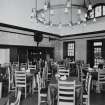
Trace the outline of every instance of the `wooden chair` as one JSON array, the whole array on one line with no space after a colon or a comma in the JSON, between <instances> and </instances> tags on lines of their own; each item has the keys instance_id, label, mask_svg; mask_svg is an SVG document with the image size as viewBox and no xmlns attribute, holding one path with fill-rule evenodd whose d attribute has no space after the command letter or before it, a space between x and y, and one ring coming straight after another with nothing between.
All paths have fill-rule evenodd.
<instances>
[{"instance_id":1,"label":"wooden chair","mask_svg":"<svg viewBox=\"0 0 105 105\"><path fill-rule=\"evenodd\" d=\"M25 70L23 71L15 71L15 82L16 88L24 88L25 92L25 99L27 95L27 87L31 88L30 89L30 94L31 92L32 87L31 84L32 86L31 81L27 81L26 76L26 71Z\"/></svg>"},{"instance_id":2,"label":"wooden chair","mask_svg":"<svg viewBox=\"0 0 105 105\"><path fill-rule=\"evenodd\" d=\"M18 65L19 67L19 62L14 62L11 64Z\"/></svg>"},{"instance_id":3,"label":"wooden chair","mask_svg":"<svg viewBox=\"0 0 105 105\"><path fill-rule=\"evenodd\" d=\"M88 69L90 66L90 64L82 64L82 68L84 69Z\"/></svg>"},{"instance_id":4,"label":"wooden chair","mask_svg":"<svg viewBox=\"0 0 105 105\"><path fill-rule=\"evenodd\" d=\"M28 65L28 69L35 69L36 71L36 65Z\"/></svg>"},{"instance_id":5,"label":"wooden chair","mask_svg":"<svg viewBox=\"0 0 105 105\"><path fill-rule=\"evenodd\" d=\"M49 65L46 61L45 66L45 68L47 72L47 82L49 83L52 77L53 73L50 67L49 66Z\"/></svg>"},{"instance_id":6,"label":"wooden chair","mask_svg":"<svg viewBox=\"0 0 105 105\"><path fill-rule=\"evenodd\" d=\"M63 65L58 65L58 69L65 69L65 66Z\"/></svg>"},{"instance_id":7,"label":"wooden chair","mask_svg":"<svg viewBox=\"0 0 105 105\"><path fill-rule=\"evenodd\" d=\"M12 72L15 74L15 71L19 71L19 64L12 64L11 67Z\"/></svg>"},{"instance_id":8,"label":"wooden chair","mask_svg":"<svg viewBox=\"0 0 105 105\"><path fill-rule=\"evenodd\" d=\"M69 68L68 70L64 69L58 69L58 72L60 76L65 76L69 77Z\"/></svg>"},{"instance_id":9,"label":"wooden chair","mask_svg":"<svg viewBox=\"0 0 105 105\"><path fill-rule=\"evenodd\" d=\"M47 103L47 88L42 88L41 80L40 71L37 76L38 84L38 105L42 104L40 103L45 103L46 102ZM46 98L46 100L42 100L43 97Z\"/></svg>"},{"instance_id":10,"label":"wooden chair","mask_svg":"<svg viewBox=\"0 0 105 105\"><path fill-rule=\"evenodd\" d=\"M82 69L82 65L76 64L76 66L78 73L78 77L79 81L84 82L85 80L86 79L84 74L83 73Z\"/></svg>"},{"instance_id":11,"label":"wooden chair","mask_svg":"<svg viewBox=\"0 0 105 105\"><path fill-rule=\"evenodd\" d=\"M91 79L92 78L91 75L90 76L88 72L87 74L85 84L83 95L83 105L90 105L90 91Z\"/></svg>"},{"instance_id":12,"label":"wooden chair","mask_svg":"<svg viewBox=\"0 0 105 105\"><path fill-rule=\"evenodd\" d=\"M12 71L11 72L10 67L8 67L8 78L9 82L8 80L9 84L8 87L9 85L8 90L10 92L15 91L15 84L14 75Z\"/></svg>"},{"instance_id":13,"label":"wooden chair","mask_svg":"<svg viewBox=\"0 0 105 105\"><path fill-rule=\"evenodd\" d=\"M27 63L21 63L20 66L20 68L24 68L27 69L28 67Z\"/></svg>"},{"instance_id":14,"label":"wooden chair","mask_svg":"<svg viewBox=\"0 0 105 105\"><path fill-rule=\"evenodd\" d=\"M8 105L20 105L21 94L21 90L19 88L17 92L16 99L14 100L8 99L7 103L5 104ZM10 95L10 97L11 97L11 96ZM14 102L11 102L12 101Z\"/></svg>"},{"instance_id":15,"label":"wooden chair","mask_svg":"<svg viewBox=\"0 0 105 105\"><path fill-rule=\"evenodd\" d=\"M100 93L103 85L105 85L105 69L99 69L98 72L98 79L96 85L96 89L97 93Z\"/></svg>"},{"instance_id":16,"label":"wooden chair","mask_svg":"<svg viewBox=\"0 0 105 105\"><path fill-rule=\"evenodd\" d=\"M75 81L64 81L58 80L58 105L75 105Z\"/></svg>"},{"instance_id":17,"label":"wooden chair","mask_svg":"<svg viewBox=\"0 0 105 105\"><path fill-rule=\"evenodd\" d=\"M31 73L32 72L36 70L36 65L28 65L28 71L29 69Z\"/></svg>"}]
</instances>

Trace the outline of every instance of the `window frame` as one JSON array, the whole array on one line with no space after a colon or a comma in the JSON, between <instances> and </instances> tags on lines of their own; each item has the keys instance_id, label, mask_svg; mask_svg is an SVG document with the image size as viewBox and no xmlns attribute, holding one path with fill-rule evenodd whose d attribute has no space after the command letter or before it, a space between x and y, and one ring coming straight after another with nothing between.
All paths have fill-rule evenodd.
<instances>
[{"instance_id":1,"label":"window frame","mask_svg":"<svg viewBox=\"0 0 105 105\"><path fill-rule=\"evenodd\" d=\"M75 61L75 46L75 41L70 41L68 42L67 43L67 58L69 58ZM73 46L74 46L72 49L69 49L68 46L70 44L74 44ZM68 52L74 52L74 55L70 55L72 56L68 55L71 53L68 54Z\"/></svg>"},{"instance_id":2,"label":"window frame","mask_svg":"<svg viewBox=\"0 0 105 105\"><path fill-rule=\"evenodd\" d=\"M105 3L99 3L93 6L91 11L88 11L87 13L88 17L88 21L90 19L96 18L105 17L105 12L103 10L103 6L105 9ZM100 7L101 5L101 15L100 16L96 16L96 8ZM93 12L93 15L95 16L91 17L90 15L92 12L93 9L94 14Z\"/></svg>"}]
</instances>

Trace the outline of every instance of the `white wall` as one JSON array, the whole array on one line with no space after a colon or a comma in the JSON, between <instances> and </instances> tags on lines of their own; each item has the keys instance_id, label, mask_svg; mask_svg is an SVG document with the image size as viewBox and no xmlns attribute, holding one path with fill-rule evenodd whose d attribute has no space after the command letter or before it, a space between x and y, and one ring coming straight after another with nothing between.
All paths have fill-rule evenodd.
<instances>
[{"instance_id":1,"label":"white wall","mask_svg":"<svg viewBox=\"0 0 105 105\"><path fill-rule=\"evenodd\" d=\"M1 48L0 48L0 64L9 63L10 59L10 50L8 49L3 48L5 49Z\"/></svg>"},{"instance_id":2,"label":"white wall","mask_svg":"<svg viewBox=\"0 0 105 105\"><path fill-rule=\"evenodd\" d=\"M82 59L86 62L87 48L87 46L86 39L82 40L84 39L79 39L75 40L75 57L78 61L78 59Z\"/></svg>"}]
</instances>

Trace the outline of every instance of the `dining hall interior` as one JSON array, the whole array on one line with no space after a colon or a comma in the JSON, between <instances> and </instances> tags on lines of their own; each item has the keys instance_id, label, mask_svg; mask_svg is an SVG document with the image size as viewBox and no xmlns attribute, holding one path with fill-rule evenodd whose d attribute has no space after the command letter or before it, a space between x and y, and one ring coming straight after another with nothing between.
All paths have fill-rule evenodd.
<instances>
[{"instance_id":1,"label":"dining hall interior","mask_svg":"<svg viewBox=\"0 0 105 105\"><path fill-rule=\"evenodd\" d=\"M105 0L0 0L0 105L104 105L105 103Z\"/></svg>"}]
</instances>

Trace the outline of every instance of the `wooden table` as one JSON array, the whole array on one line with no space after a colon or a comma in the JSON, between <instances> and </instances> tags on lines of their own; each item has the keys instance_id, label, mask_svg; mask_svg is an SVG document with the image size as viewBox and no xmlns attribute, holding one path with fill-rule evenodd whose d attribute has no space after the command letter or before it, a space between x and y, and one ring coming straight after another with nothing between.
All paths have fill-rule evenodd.
<instances>
[{"instance_id":1,"label":"wooden table","mask_svg":"<svg viewBox=\"0 0 105 105\"><path fill-rule=\"evenodd\" d=\"M52 79L48 87L48 99L47 97L48 101L48 105L56 105L54 103L57 98L57 90L58 92L57 87L58 87L57 80L56 79ZM77 101L76 101L76 105L78 105L80 103L82 105L82 84L78 79L77 77L70 77L66 80L68 81L72 81L75 80L76 82L76 100L79 100Z\"/></svg>"}]
</instances>

